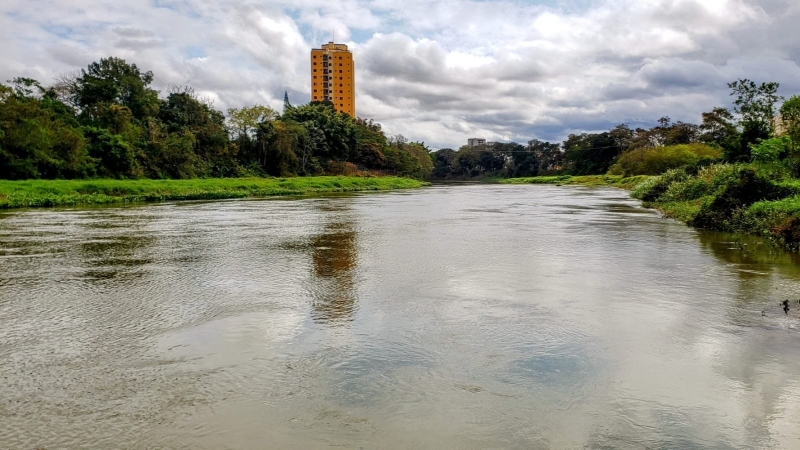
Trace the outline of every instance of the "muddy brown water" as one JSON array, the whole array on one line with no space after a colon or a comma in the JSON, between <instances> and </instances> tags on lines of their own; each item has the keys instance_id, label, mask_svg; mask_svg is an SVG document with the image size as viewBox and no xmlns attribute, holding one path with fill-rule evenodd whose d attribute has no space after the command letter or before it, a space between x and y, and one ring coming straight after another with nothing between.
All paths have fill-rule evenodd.
<instances>
[{"instance_id":1,"label":"muddy brown water","mask_svg":"<svg viewBox=\"0 0 800 450\"><path fill-rule=\"evenodd\" d=\"M97 449L123 448L232 449L275 448L597 448L800 448L800 262L796 255L775 251L757 240L693 230L640 207L625 191L607 188L536 186L458 185L394 192L318 198L165 203L132 207L0 212L0 448ZM777 304L786 297L794 302L787 316Z\"/></svg>"}]
</instances>

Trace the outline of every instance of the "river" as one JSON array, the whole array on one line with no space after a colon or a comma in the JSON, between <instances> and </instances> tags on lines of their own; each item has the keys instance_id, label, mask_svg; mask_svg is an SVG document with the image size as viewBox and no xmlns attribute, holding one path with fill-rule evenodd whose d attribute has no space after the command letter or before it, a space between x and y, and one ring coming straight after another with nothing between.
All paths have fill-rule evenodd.
<instances>
[{"instance_id":1,"label":"river","mask_svg":"<svg viewBox=\"0 0 800 450\"><path fill-rule=\"evenodd\" d=\"M312 198L163 203L128 207L12 211L0 213L0 448L97 449L123 448L230 449L275 448L559 448L800 448L800 259L750 239L693 230L642 207L623 190L568 186L461 185L405 191ZM792 298L792 308L786 316L777 302Z\"/></svg>"}]
</instances>

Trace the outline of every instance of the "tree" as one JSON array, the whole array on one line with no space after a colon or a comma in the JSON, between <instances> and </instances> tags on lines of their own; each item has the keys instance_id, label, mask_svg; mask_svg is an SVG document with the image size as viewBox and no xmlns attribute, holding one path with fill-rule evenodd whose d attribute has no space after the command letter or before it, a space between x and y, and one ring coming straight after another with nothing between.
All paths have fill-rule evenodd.
<instances>
[{"instance_id":1,"label":"tree","mask_svg":"<svg viewBox=\"0 0 800 450\"><path fill-rule=\"evenodd\" d=\"M432 175L437 178L446 178L450 176L452 172L452 166L456 158L456 151L449 148L445 148L432 153L434 169L433 170Z\"/></svg>"},{"instance_id":2,"label":"tree","mask_svg":"<svg viewBox=\"0 0 800 450\"><path fill-rule=\"evenodd\" d=\"M609 137L613 140L615 145L620 148L624 151L630 147L633 141L635 133L631 129L628 124L622 124L618 125L609 131Z\"/></svg>"},{"instance_id":3,"label":"tree","mask_svg":"<svg viewBox=\"0 0 800 450\"><path fill-rule=\"evenodd\" d=\"M327 148L324 132L312 122L308 121L302 125L306 133L302 136L302 143L299 150L300 175L314 175L322 172L322 168L318 160L315 156L317 154L326 154L329 152Z\"/></svg>"},{"instance_id":4,"label":"tree","mask_svg":"<svg viewBox=\"0 0 800 450\"><path fill-rule=\"evenodd\" d=\"M777 95L777 91L780 85L776 82L766 82L759 85L749 79L740 79L727 85L731 90L731 96L735 96L734 105L734 110L739 116L739 124L742 130L739 148L736 152L726 155L730 161L750 161L750 144L754 144L763 139L768 139L774 131L775 104L783 98Z\"/></svg>"},{"instance_id":5,"label":"tree","mask_svg":"<svg viewBox=\"0 0 800 450\"><path fill-rule=\"evenodd\" d=\"M727 108L719 107L715 107L712 111L708 112L702 113L702 122L699 128L701 132L699 140L710 145L716 146L722 149L725 159L730 160L734 160L740 149L740 134L734 121L734 116Z\"/></svg>"},{"instance_id":6,"label":"tree","mask_svg":"<svg viewBox=\"0 0 800 450\"><path fill-rule=\"evenodd\" d=\"M176 133L181 135L182 142L193 142L192 152L198 157L192 159L197 166L193 169L196 173L214 176L232 176L237 174L236 162L232 153L224 116L205 101L197 97L193 89L186 87L181 88L172 88L170 93L166 100L161 101L158 117L166 127L166 131L170 134ZM192 139L185 138L190 134Z\"/></svg>"},{"instance_id":7,"label":"tree","mask_svg":"<svg viewBox=\"0 0 800 450\"><path fill-rule=\"evenodd\" d=\"M286 176L296 174L298 162L297 155L305 130L301 124L289 121L276 120L259 123L256 135L256 144L262 157L262 165L267 174L275 176Z\"/></svg>"},{"instance_id":8,"label":"tree","mask_svg":"<svg viewBox=\"0 0 800 450\"><path fill-rule=\"evenodd\" d=\"M282 119L299 123L313 122L315 126L322 130L325 136L327 154L320 154L316 155L323 161L348 161L356 145L356 135L355 122L349 115L337 112L330 102L312 102L305 105L294 107L283 114Z\"/></svg>"},{"instance_id":9,"label":"tree","mask_svg":"<svg viewBox=\"0 0 800 450\"><path fill-rule=\"evenodd\" d=\"M117 177L188 178L200 176L215 176L317 174L335 170L348 172L355 164L362 169L387 171L423 179L433 172L433 158L423 142L410 142L401 136L393 137L391 146L379 123L338 113L330 102L292 106L285 91L283 117L269 107L258 105L228 109L228 118L187 86L171 86L163 99L151 86L155 75L119 58L109 57L92 63L83 70L58 75L53 86L45 86L32 78L15 78L8 86L0 84L0 178L46 178ZM499 155L484 152L474 166L494 167Z\"/></svg>"},{"instance_id":10,"label":"tree","mask_svg":"<svg viewBox=\"0 0 800 450\"><path fill-rule=\"evenodd\" d=\"M351 159L356 164L365 168L372 169L383 169L386 164L385 150L388 145L385 135L381 130L380 124L358 118L355 121L355 127L356 147Z\"/></svg>"},{"instance_id":11,"label":"tree","mask_svg":"<svg viewBox=\"0 0 800 450\"><path fill-rule=\"evenodd\" d=\"M233 133L235 138L249 137L253 137L259 124L261 124L278 118L277 112L268 106L258 105L254 105L240 108L231 108L227 110L228 118Z\"/></svg>"},{"instance_id":12,"label":"tree","mask_svg":"<svg viewBox=\"0 0 800 450\"><path fill-rule=\"evenodd\" d=\"M797 152L800 148L800 96L795 95L785 102L784 102L780 109L781 121L785 131L791 140L791 148L792 152Z\"/></svg>"},{"instance_id":13,"label":"tree","mask_svg":"<svg viewBox=\"0 0 800 450\"><path fill-rule=\"evenodd\" d=\"M151 71L141 72L135 64L129 64L121 58L109 57L90 64L74 82L73 103L82 110L85 117L90 120L95 118L99 111L113 104L118 104L129 108L133 118L140 121L155 115L158 110L158 93L149 87L154 77Z\"/></svg>"},{"instance_id":14,"label":"tree","mask_svg":"<svg viewBox=\"0 0 800 450\"><path fill-rule=\"evenodd\" d=\"M664 146L686 145L699 142L700 133L699 126L694 124L678 121L666 129L664 142Z\"/></svg>"},{"instance_id":15,"label":"tree","mask_svg":"<svg viewBox=\"0 0 800 450\"><path fill-rule=\"evenodd\" d=\"M141 176L143 173L137 157L137 150L120 136L112 133L106 129L94 127L85 127L84 132L89 140L89 152L90 156L99 162L98 175L105 177L120 177L124 178L137 177Z\"/></svg>"},{"instance_id":16,"label":"tree","mask_svg":"<svg viewBox=\"0 0 800 450\"><path fill-rule=\"evenodd\" d=\"M515 176L534 176L538 174L552 173L561 169L562 161L562 157L561 146L557 143L552 143L535 139L528 142L527 150L531 152L535 160L521 161L515 155L515 162L518 168L515 172ZM523 154L526 160L529 158Z\"/></svg>"},{"instance_id":17,"label":"tree","mask_svg":"<svg viewBox=\"0 0 800 450\"><path fill-rule=\"evenodd\" d=\"M0 178L10 179L76 177L91 176L94 172L94 161L88 155L84 136L76 121L72 110L52 96L50 91L44 88L35 79L18 79L13 80L14 88L0 85Z\"/></svg>"},{"instance_id":18,"label":"tree","mask_svg":"<svg viewBox=\"0 0 800 450\"><path fill-rule=\"evenodd\" d=\"M416 178L423 179L429 178L431 176L433 169L433 162L431 159L429 149L425 146L424 142L413 142L407 145L407 150L417 161L417 167L410 175Z\"/></svg>"},{"instance_id":19,"label":"tree","mask_svg":"<svg viewBox=\"0 0 800 450\"><path fill-rule=\"evenodd\" d=\"M293 108L289 100L288 93L288 91L285 91L284 99L283 104L283 109L284 113L285 113Z\"/></svg>"},{"instance_id":20,"label":"tree","mask_svg":"<svg viewBox=\"0 0 800 450\"><path fill-rule=\"evenodd\" d=\"M568 138L562 145L564 149L564 157L568 166L567 170L570 174L578 175L602 174L606 173L616 158L623 150L617 145L608 132L597 134L571 134Z\"/></svg>"}]
</instances>

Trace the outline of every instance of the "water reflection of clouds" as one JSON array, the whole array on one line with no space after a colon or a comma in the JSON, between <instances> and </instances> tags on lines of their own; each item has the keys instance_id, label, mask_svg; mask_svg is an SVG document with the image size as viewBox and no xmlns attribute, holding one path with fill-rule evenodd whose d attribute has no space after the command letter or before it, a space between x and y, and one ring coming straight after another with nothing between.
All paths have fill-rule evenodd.
<instances>
[{"instance_id":1,"label":"water reflection of clouds","mask_svg":"<svg viewBox=\"0 0 800 450\"><path fill-rule=\"evenodd\" d=\"M573 342L536 354L518 354L518 358L511 361L507 369L507 373L504 377L506 381L518 384L523 384L527 389L540 390L544 389L571 390L590 382L591 377L598 376L600 369L588 346L578 342Z\"/></svg>"},{"instance_id":2,"label":"water reflection of clouds","mask_svg":"<svg viewBox=\"0 0 800 450\"><path fill-rule=\"evenodd\" d=\"M328 387L331 397L348 406L370 407L381 404L390 405L393 401L407 396L414 386L406 384L408 379L423 379L430 376L430 370L435 367L435 359L432 354L416 346L401 342L389 343L380 343L395 348L391 352L385 347L371 346L363 344L349 348L335 360L328 361L335 375L335 380L327 380L333 385Z\"/></svg>"},{"instance_id":3,"label":"water reflection of clouds","mask_svg":"<svg viewBox=\"0 0 800 450\"><path fill-rule=\"evenodd\" d=\"M266 432L283 437L288 447L326 446L474 448L791 448L797 444L800 360L796 359L798 335L784 316L761 317L755 305L796 286L792 259L760 262L748 253L715 255L723 248L698 248L696 232L675 223L625 211L624 192L602 190L573 200L585 206L579 214L556 214L572 188L474 186L447 190L447 197L428 189L412 194L284 201L237 201L158 209L159 219L129 229L126 214L110 209L92 219L90 213L54 228L35 217L30 227L44 238L35 250L53 251L67 239L70 254L29 264L40 271L57 270L81 274L93 260L121 273L107 283L54 281L50 272L37 283L38 294L22 283L0 284L15 301L3 303L6 341L26 365L3 368L16 381L5 393L56 402L68 395L99 410L111 405L125 417L147 417L161 422L177 447L253 446ZM72 417L68 428L85 434L117 422ZM60 419L38 404L20 402L20 411L43 420ZM127 429L114 437L149 436L148 445L162 437L151 428ZM150 271L145 283L125 277L140 270ZM70 370L54 370L52 348ZM24 340L32 336L51 347L38 350ZM37 235L17 230L15 240L36 239ZM41 432L59 435L66 428L51 426ZM86 380L107 380L98 390ZM149 207L131 211L148 218ZM135 241L152 233L159 241ZM114 230L101 224L112 215ZM65 379L78 389L61 390ZM25 268L12 262L4 272Z\"/></svg>"}]
</instances>

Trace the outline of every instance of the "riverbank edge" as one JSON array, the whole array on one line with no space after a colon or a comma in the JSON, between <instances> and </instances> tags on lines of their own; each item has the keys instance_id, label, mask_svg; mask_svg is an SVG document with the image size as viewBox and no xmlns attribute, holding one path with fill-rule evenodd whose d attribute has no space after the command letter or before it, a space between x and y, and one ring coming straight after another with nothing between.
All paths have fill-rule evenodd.
<instances>
[{"instance_id":1,"label":"riverbank edge","mask_svg":"<svg viewBox=\"0 0 800 450\"><path fill-rule=\"evenodd\" d=\"M567 185L602 186L609 186L616 187L631 191L642 182L652 178L652 176L642 175L627 177L616 175L587 175L583 176L561 175L555 176L546 176L498 179L494 182L501 184L544 184Z\"/></svg>"},{"instance_id":2,"label":"riverbank edge","mask_svg":"<svg viewBox=\"0 0 800 450\"><path fill-rule=\"evenodd\" d=\"M210 200L283 196L294 196L368 191L382 191L419 188L431 184L427 182L408 178L391 177L317 176L313 177L274 178L222 178L167 180L141 179L129 180L104 179L82 180L22 180L18 181L0 180L0 210L64 206L101 205L189 200Z\"/></svg>"},{"instance_id":3,"label":"riverbank edge","mask_svg":"<svg viewBox=\"0 0 800 450\"><path fill-rule=\"evenodd\" d=\"M731 228L731 221L718 218L712 218L711 227L696 226L693 222L697 216L706 198L688 201L660 202L640 200L643 207L661 212L662 217L676 220L695 229L708 229L763 238L788 251L799 251L798 240L794 235L800 230L800 224L790 216L786 217L781 216L767 217L760 221L738 217L737 227ZM510 178L496 181L501 184L543 184L597 186L610 186L633 191L645 181L654 180L660 177L644 175L626 177L615 175L598 175L578 176L562 175L553 176L518 178ZM785 199L792 201L792 197Z\"/></svg>"}]
</instances>

